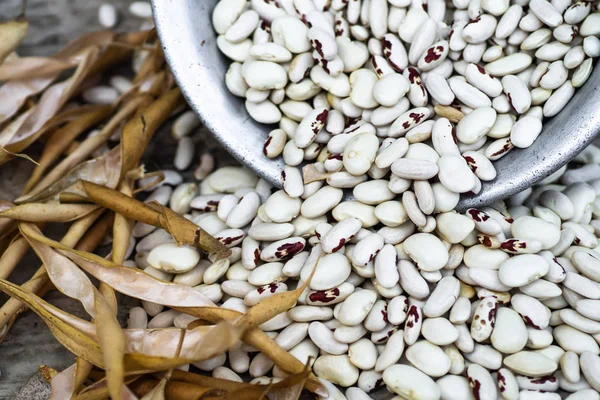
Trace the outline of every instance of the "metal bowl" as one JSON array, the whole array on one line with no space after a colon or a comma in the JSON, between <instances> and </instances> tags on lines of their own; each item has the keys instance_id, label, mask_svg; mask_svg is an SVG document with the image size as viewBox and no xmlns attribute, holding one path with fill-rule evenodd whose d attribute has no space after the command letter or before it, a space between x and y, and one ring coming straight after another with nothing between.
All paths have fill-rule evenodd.
<instances>
[{"instance_id":1,"label":"metal bowl","mask_svg":"<svg viewBox=\"0 0 600 400\"><path fill-rule=\"evenodd\" d=\"M280 158L272 160L263 156L263 145L268 133L275 127L256 123L246 112L243 100L231 94L225 86L224 77L230 62L218 49L216 43L216 34L212 28L211 19L212 11L218 0L153 0L154 18L167 60L180 87L189 104L200 117L204 124L236 159L276 186L280 186L280 173L284 165ZM462 196L458 210L485 205L517 193L535 184L560 168L585 148L600 131L600 102L597 97L600 91L600 68L595 68L588 82L578 90L567 106L555 117L545 121L543 132L530 148L524 149L515 149L494 164L497 171L497 178L493 181L484 183L481 192L475 196Z\"/></svg>"}]
</instances>

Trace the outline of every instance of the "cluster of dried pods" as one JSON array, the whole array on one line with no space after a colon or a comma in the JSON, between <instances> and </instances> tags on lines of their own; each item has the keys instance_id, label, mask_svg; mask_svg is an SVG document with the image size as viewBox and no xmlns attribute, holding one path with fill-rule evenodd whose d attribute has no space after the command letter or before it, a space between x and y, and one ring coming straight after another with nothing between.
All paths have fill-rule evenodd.
<instances>
[{"instance_id":1,"label":"cluster of dried pods","mask_svg":"<svg viewBox=\"0 0 600 400\"><path fill-rule=\"evenodd\" d=\"M0 199L0 290L12 297L0 309L1 340L5 338L18 315L28 308L40 316L59 342L78 357L76 363L59 374L48 367L44 370L51 381L53 399L155 399L240 398L261 398L267 393L273 398L296 399L304 387L326 395L325 389L306 367L255 327L292 307L303 288L285 293L257 305L245 315L219 308L202 293L186 285L162 281L138 269L123 266L132 249L132 231L135 221L159 227L168 232L177 243L197 248L217 259L229 256L231 251L194 223L158 203L141 203L133 198L142 178L151 179L150 186L160 184L165 174L147 174L139 161L157 129L171 117L185 111L185 103L166 66L162 50L149 21L144 22L149 29L126 34L100 31L85 35L69 43L52 57L19 57L15 51L27 34L29 23L24 16L0 25L0 80L4 81L0 91L0 166L20 156L37 163L19 198L9 201ZM175 368L182 365L209 359L238 345L242 341L268 354L289 376L278 383L252 385L202 376ZM199 318L200 322L183 329L122 329L116 317L118 308L116 292L145 301L164 305ZM91 321L67 313L41 299L50 290L57 290L82 304ZM43 263L29 280L20 286L7 279L30 248ZM47 229L56 223L69 226L60 242L47 237ZM92 253L108 237L112 237L112 251L105 258ZM24 153L35 142L43 142L43 149L35 161ZM132 66L131 78L110 74L124 62ZM90 280L90 276L99 280L97 286Z\"/></svg>"}]
</instances>

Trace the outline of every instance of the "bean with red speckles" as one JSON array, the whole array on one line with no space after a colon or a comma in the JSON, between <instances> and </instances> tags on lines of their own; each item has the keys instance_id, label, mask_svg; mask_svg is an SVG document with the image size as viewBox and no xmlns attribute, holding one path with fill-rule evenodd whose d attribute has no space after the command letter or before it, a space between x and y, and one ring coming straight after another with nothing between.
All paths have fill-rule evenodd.
<instances>
[{"instance_id":1,"label":"bean with red speckles","mask_svg":"<svg viewBox=\"0 0 600 400\"><path fill-rule=\"evenodd\" d=\"M497 299L494 297L488 297L481 301L475 310L471 327L471 337L478 342L482 342L488 339L491 335L494 328L496 317L496 313L498 308Z\"/></svg>"},{"instance_id":2,"label":"bean with red speckles","mask_svg":"<svg viewBox=\"0 0 600 400\"><path fill-rule=\"evenodd\" d=\"M297 146L302 149L308 147L325 126L326 122L327 122L328 110L323 108L319 108L314 110L313 110L303 118L296 131L296 136L294 137L294 141Z\"/></svg>"},{"instance_id":3,"label":"bean with red speckles","mask_svg":"<svg viewBox=\"0 0 600 400\"><path fill-rule=\"evenodd\" d=\"M421 57L417 63L418 68L422 71L429 71L440 65L446 58L449 50L449 46L447 41L443 40L435 43L425 50Z\"/></svg>"},{"instance_id":4,"label":"bean with red speckles","mask_svg":"<svg viewBox=\"0 0 600 400\"><path fill-rule=\"evenodd\" d=\"M290 237L292 238L283 239L270 244L261 251L261 260L268 262L279 261L290 258L304 249L306 243L305 239L298 237Z\"/></svg>"},{"instance_id":5,"label":"bean with red speckles","mask_svg":"<svg viewBox=\"0 0 600 400\"><path fill-rule=\"evenodd\" d=\"M354 248L352 255L353 261L357 266L365 266L374 259L379 252L384 246L384 241L382 236L376 233L373 233L360 240Z\"/></svg>"},{"instance_id":6,"label":"bean with red speckles","mask_svg":"<svg viewBox=\"0 0 600 400\"><path fill-rule=\"evenodd\" d=\"M357 218L348 218L338 223L326 234L321 239L321 246L326 253L332 253L341 249L345 244L351 238L360 230L362 223Z\"/></svg>"},{"instance_id":7,"label":"bean with red speckles","mask_svg":"<svg viewBox=\"0 0 600 400\"><path fill-rule=\"evenodd\" d=\"M517 376L516 378L520 388L523 390L527 390L541 392L554 392L558 390L559 386L558 379L553 376L539 377L536 378L523 376Z\"/></svg>"},{"instance_id":8,"label":"bean with red speckles","mask_svg":"<svg viewBox=\"0 0 600 400\"><path fill-rule=\"evenodd\" d=\"M407 345L413 345L417 340L420 334L423 321L423 316L421 308L416 304L410 304L408 310L406 321L404 327L404 340Z\"/></svg>"},{"instance_id":9,"label":"bean with red speckles","mask_svg":"<svg viewBox=\"0 0 600 400\"><path fill-rule=\"evenodd\" d=\"M353 293L354 286L347 282L345 282L340 285L336 287L330 289L324 290L312 290L307 294L306 299L306 303L309 305L321 306L325 306L337 304L345 300L349 295Z\"/></svg>"},{"instance_id":10,"label":"bean with red speckles","mask_svg":"<svg viewBox=\"0 0 600 400\"><path fill-rule=\"evenodd\" d=\"M508 400L515 400L519 399L519 386L515 376L508 368L502 368L497 372L496 377L498 385L498 389L502 397Z\"/></svg>"},{"instance_id":11,"label":"bean with red speckles","mask_svg":"<svg viewBox=\"0 0 600 400\"><path fill-rule=\"evenodd\" d=\"M333 60L337 54L337 47L336 43L334 39L325 29L318 27L312 27L307 33L307 37L310 41L314 49L318 52L320 56L327 60Z\"/></svg>"},{"instance_id":12,"label":"bean with red speckles","mask_svg":"<svg viewBox=\"0 0 600 400\"><path fill-rule=\"evenodd\" d=\"M392 125L388 133L389 137L398 137L403 135L411 129L419 125L428 119L431 115L431 109L424 107L420 107L409 110L397 118Z\"/></svg>"},{"instance_id":13,"label":"bean with red speckles","mask_svg":"<svg viewBox=\"0 0 600 400\"><path fill-rule=\"evenodd\" d=\"M423 83L420 73L417 69L409 66L403 72L403 76L408 79L409 83L409 87L408 98L411 104L416 107L423 107L427 105L429 98L428 94Z\"/></svg>"},{"instance_id":14,"label":"bean with red speckles","mask_svg":"<svg viewBox=\"0 0 600 400\"><path fill-rule=\"evenodd\" d=\"M531 105L531 96L526 84L517 77L513 75L507 75L502 78L502 82L503 90L509 100L511 106L518 114L522 114L528 111Z\"/></svg>"},{"instance_id":15,"label":"bean with red speckles","mask_svg":"<svg viewBox=\"0 0 600 400\"><path fill-rule=\"evenodd\" d=\"M492 15L484 14L476 18L471 21L463 28L462 35L466 42L471 44L480 43L484 42L491 37L496 29L497 21Z\"/></svg>"},{"instance_id":16,"label":"bean with red speckles","mask_svg":"<svg viewBox=\"0 0 600 400\"><path fill-rule=\"evenodd\" d=\"M544 329L548 326L551 313L549 309L538 300L529 296L521 294L517 294L512 297L511 304L513 309L519 313L527 324L537 329Z\"/></svg>"},{"instance_id":17,"label":"bean with red speckles","mask_svg":"<svg viewBox=\"0 0 600 400\"><path fill-rule=\"evenodd\" d=\"M476 399L485 400L492 400L496 399L498 395L495 383L490 373L484 368L476 364L471 364L467 369L467 378L473 395Z\"/></svg>"},{"instance_id":18,"label":"bean with red speckles","mask_svg":"<svg viewBox=\"0 0 600 400\"><path fill-rule=\"evenodd\" d=\"M264 299L272 296L278 293L287 291L287 285L282 282L275 282L255 289L247 293L244 297L244 302L247 306L251 307L259 302Z\"/></svg>"},{"instance_id":19,"label":"bean with red speckles","mask_svg":"<svg viewBox=\"0 0 600 400\"><path fill-rule=\"evenodd\" d=\"M408 298L402 295L401 296L397 296L391 299L388 304L388 309L387 314L389 322L394 325L399 325L403 323L406 319L409 306Z\"/></svg>"}]
</instances>

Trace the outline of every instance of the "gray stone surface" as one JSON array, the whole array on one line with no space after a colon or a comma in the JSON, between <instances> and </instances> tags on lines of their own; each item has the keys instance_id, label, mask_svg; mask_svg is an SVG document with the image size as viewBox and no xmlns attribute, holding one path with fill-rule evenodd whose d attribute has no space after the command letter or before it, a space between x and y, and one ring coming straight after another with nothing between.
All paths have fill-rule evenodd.
<instances>
[{"instance_id":1,"label":"gray stone surface","mask_svg":"<svg viewBox=\"0 0 600 400\"><path fill-rule=\"evenodd\" d=\"M139 25L141 21L133 17L126 11L130 0L29 0L26 15L31 23L29 32L18 53L22 55L51 55L69 41L84 33L102 29L97 20L97 8L103 3L110 3L119 9L121 19L117 29L123 31L135 30ZM21 0L1 0L0 5L0 19L4 20L15 18L21 11Z\"/></svg>"},{"instance_id":2,"label":"gray stone surface","mask_svg":"<svg viewBox=\"0 0 600 400\"><path fill-rule=\"evenodd\" d=\"M50 384L46 381L43 378L39 372L37 372L20 388L17 391L12 398L14 400L44 400L48 399L51 393Z\"/></svg>"}]
</instances>

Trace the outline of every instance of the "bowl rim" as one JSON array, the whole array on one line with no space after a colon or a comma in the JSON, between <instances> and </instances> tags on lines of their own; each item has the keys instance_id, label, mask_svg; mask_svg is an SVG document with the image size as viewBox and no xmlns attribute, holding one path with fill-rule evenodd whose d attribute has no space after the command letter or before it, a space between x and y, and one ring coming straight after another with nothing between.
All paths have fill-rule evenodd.
<instances>
[{"instance_id":1,"label":"bowl rim","mask_svg":"<svg viewBox=\"0 0 600 400\"><path fill-rule=\"evenodd\" d=\"M269 159L263 155L263 146L269 131L277 127L257 123L250 117L245 108L243 99L236 97L228 92L224 80L226 69L218 73L220 82L214 82L210 79L214 74L213 67L197 56L211 51L209 46L214 46L220 60L228 65L230 61L216 48L216 34L213 29L210 16L218 0L201 0L200 4L193 0L152 0L153 15L158 35L160 39L166 60L185 99L204 125L224 148L237 160L262 178L276 186L281 187L281 171L285 165L281 158ZM247 129L265 133L260 135L242 137L227 133L232 129L242 130ZM208 25L194 24L192 18L199 9L208 16ZM227 103L219 99L219 93L197 95L205 89L212 90L218 87L228 95ZM232 125L231 121L224 121L220 114L237 119L237 125ZM202 32L211 33L199 41L197 36ZM223 110L228 107L235 107L235 114L229 110ZM196 6L194 10L189 9Z\"/></svg>"}]
</instances>

